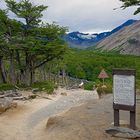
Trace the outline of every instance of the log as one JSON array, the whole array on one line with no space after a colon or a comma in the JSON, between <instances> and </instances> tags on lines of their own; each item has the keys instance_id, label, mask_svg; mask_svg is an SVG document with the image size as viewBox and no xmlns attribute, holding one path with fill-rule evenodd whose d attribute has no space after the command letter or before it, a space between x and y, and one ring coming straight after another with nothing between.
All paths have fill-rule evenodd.
<instances>
[{"instance_id":1,"label":"log","mask_svg":"<svg viewBox=\"0 0 140 140\"><path fill-rule=\"evenodd\" d=\"M36 96L46 99L53 100L51 98L43 96L37 95Z\"/></svg>"},{"instance_id":2,"label":"log","mask_svg":"<svg viewBox=\"0 0 140 140\"><path fill-rule=\"evenodd\" d=\"M13 100L26 100L29 99L23 96L19 97L13 97Z\"/></svg>"}]
</instances>

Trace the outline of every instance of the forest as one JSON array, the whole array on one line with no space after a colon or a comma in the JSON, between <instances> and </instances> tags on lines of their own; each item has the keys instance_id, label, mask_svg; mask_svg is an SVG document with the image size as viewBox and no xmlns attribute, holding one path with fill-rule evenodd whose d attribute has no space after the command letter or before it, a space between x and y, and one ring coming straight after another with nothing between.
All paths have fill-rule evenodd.
<instances>
[{"instance_id":1,"label":"forest","mask_svg":"<svg viewBox=\"0 0 140 140\"><path fill-rule=\"evenodd\" d=\"M71 49L65 56L63 61L61 62L61 66L64 66L68 76L74 77L76 78L85 79L89 81L92 81L96 83L100 83L100 81L98 78L98 76L101 70L104 69L107 73L109 75L109 79L107 79L108 84L112 84L112 70L113 68L130 69L136 69L136 73L137 85L138 86L140 87L140 57L138 56L127 55L123 55L111 53L104 52L104 53L97 52L93 50L77 50Z\"/></svg>"},{"instance_id":2,"label":"forest","mask_svg":"<svg viewBox=\"0 0 140 140\"><path fill-rule=\"evenodd\" d=\"M34 5L28 0L18 2L10 0L5 0L7 5L8 9L4 10L0 9L0 26L1 24L0 33L0 77L1 83L7 83L15 85L16 84L32 85L35 81L35 71L37 70L44 71L43 67L46 63L55 59L60 60L67 49L67 44L63 41L62 37L66 33L67 29L58 25L54 23L50 24L41 22L42 12L47 9L47 6L39 5L40 6ZM10 19L8 16L9 11L15 14L20 20L14 19Z\"/></svg>"}]
</instances>

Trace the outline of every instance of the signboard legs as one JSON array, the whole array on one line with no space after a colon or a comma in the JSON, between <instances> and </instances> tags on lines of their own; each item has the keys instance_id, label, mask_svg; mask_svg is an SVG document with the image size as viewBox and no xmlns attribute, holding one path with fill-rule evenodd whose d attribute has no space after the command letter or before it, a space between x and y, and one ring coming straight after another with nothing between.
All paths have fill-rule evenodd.
<instances>
[{"instance_id":1,"label":"signboard legs","mask_svg":"<svg viewBox=\"0 0 140 140\"><path fill-rule=\"evenodd\" d=\"M135 129L136 129L136 115L135 111L130 111L130 128Z\"/></svg>"},{"instance_id":2,"label":"signboard legs","mask_svg":"<svg viewBox=\"0 0 140 140\"><path fill-rule=\"evenodd\" d=\"M114 126L119 126L119 110L118 109L114 109Z\"/></svg>"},{"instance_id":3,"label":"signboard legs","mask_svg":"<svg viewBox=\"0 0 140 140\"><path fill-rule=\"evenodd\" d=\"M130 128L135 130L136 128L136 116L135 111L130 111ZM120 126L119 119L120 121L119 114L119 109L114 109L114 126L118 126L116 127Z\"/></svg>"}]
</instances>

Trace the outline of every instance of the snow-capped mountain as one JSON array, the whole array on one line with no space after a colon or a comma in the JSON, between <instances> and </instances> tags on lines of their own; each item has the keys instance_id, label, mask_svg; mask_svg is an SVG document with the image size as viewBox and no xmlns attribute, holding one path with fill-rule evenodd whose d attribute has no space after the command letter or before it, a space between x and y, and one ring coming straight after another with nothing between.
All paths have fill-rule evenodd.
<instances>
[{"instance_id":1,"label":"snow-capped mountain","mask_svg":"<svg viewBox=\"0 0 140 140\"><path fill-rule=\"evenodd\" d=\"M69 47L84 49L88 47L94 46L102 40L115 33L119 31L125 27L130 25L136 22L138 20L131 20L133 19L129 20L124 23L111 31L107 32L103 32L98 34L89 34L81 33L77 31L78 32L72 32L67 34L64 38L66 42L71 46Z\"/></svg>"}]
</instances>

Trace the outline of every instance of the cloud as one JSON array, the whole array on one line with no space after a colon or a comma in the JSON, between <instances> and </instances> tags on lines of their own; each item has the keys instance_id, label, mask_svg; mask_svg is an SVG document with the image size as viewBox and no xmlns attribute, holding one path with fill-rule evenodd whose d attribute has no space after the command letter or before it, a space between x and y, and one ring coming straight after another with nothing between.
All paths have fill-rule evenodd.
<instances>
[{"instance_id":1,"label":"cloud","mask_svg":"<svg viewBox=\"0 0 140 140\"><path fill-rule=\"evenodd\" d=\"M53 22L54 21L63 26L67 26L68 27L70 31L92 32L99 32L105 30L110 30L124 22L129 19L139 19L140 15L134 16L133 13L136 7L129 8L125 10L120 9L114 10L112 9L120 7L123 4L118 0L41 0L35 1L37 0L33 0L31 1L35 4L41 4L49 6L47 10L43 13L44 15L42 20L45 21L49 22Z\"/></svg>"}]
</instances>

